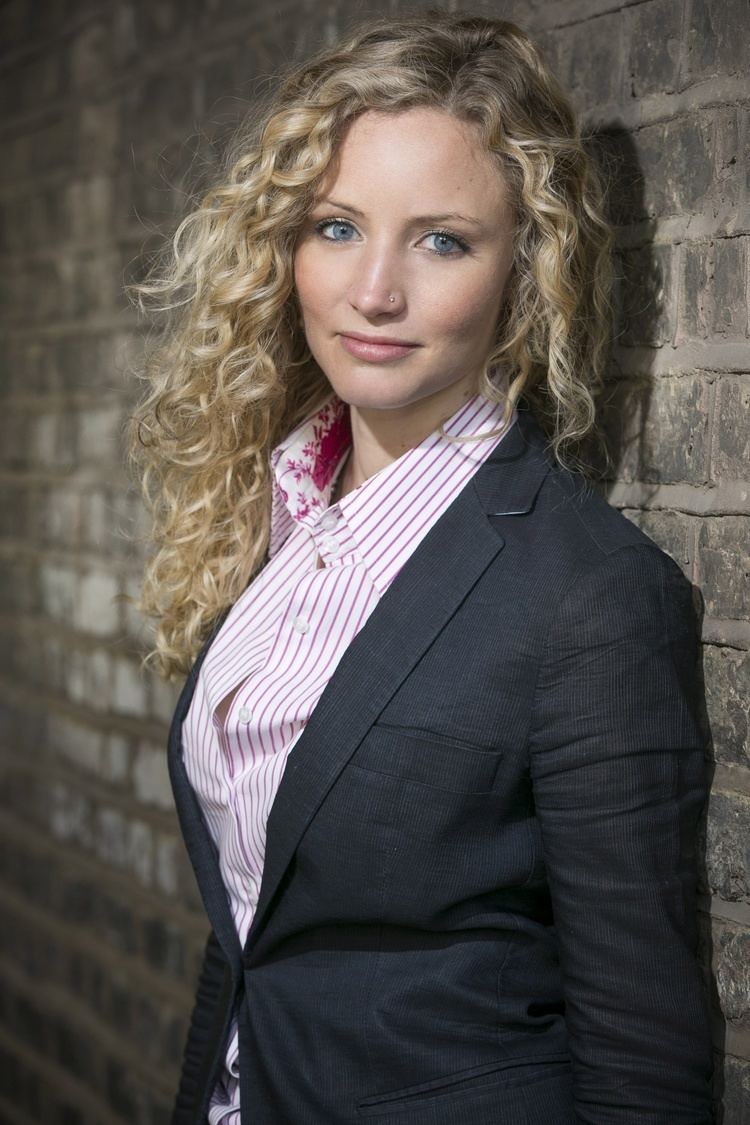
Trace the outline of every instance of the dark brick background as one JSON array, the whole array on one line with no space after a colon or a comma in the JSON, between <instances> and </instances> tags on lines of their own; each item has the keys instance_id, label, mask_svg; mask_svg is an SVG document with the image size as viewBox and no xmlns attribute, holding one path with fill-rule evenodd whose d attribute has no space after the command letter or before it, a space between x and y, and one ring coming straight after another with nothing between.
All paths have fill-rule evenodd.
<instances>
[{"instance_id":1,"label":"dark brick background","mask_svg":"<svg viewBox=\"0 0 750 1125\"><path fill-rule=\"evenodd\" d=\"M0 1120L11 1125L167 1122L206 923L177 829L165 768L165 729L175 692L140 674L141 623L118 595L135 592L143 559L131 536L145 527L140 505L124 473L122 426L137 389L129 370L137 364L143 328L123 294L123 282L140 275L147 252L184 212L187 192L209 175L242 104L271 80L278 65L334 38L361 13L406 10L408 5L212 0L6 0L0 3L1 256L0 511L0 910ZM716 758L701 887L701 950L714 1018L719 1122L750 1124L750 763L748 759L750 506L750 349L748 343L748 8L746 0L537 0L474 5L474 9L511 17L536 34L592 132L611 181L611 216L617 227L618 321L605 421L618 467L608 497L673 555L703 595L704 675Z\"/></svg>"}]
</instances>

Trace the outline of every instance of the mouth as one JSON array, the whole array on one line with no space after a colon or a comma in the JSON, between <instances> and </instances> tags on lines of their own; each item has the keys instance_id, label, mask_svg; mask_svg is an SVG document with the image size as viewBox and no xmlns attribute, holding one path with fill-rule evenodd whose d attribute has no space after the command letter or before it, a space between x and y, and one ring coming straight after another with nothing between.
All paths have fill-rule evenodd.
<instances>
[{"instance_id":1,"label":"mouth","mask_svg":"<svg viewBox=\"0 0 750 1125\"><path fill-rule=\"evenodd\" d=\"M415 342L397 338L375 335L370 335L354 332L340 333L344 336L367 343L382 345L407 346L411 347L418 346Z\"/></svg>"},{"instance_id":2,"label":"mouth","mask_svg":"<svg viewBox=\"0 0 750 1125\"><path fill-rule=\"evenodd\" d=\"M356 357L374 362L381 362L400 358L410 353L420 345L413 342L401 340L389 337L380 337L368 336L358 333L340 333L339 337L343 346L348 352Z\"/></svg>"}]
</instances>

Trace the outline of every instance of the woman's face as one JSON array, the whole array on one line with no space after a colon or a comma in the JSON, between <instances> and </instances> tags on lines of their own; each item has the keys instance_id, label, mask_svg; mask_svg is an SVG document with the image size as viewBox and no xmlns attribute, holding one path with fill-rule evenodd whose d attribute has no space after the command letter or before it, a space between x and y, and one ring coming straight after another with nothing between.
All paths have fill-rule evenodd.
<instances>
[{"instance_id":1,"label":"woman's face","mask_svg":"<svg viewBox=\"0 0 750 1125\"><path fill-rule=\"evenodd\" d=\"M474 391L481 367L492 345L503 292L513 261L512 231L513 217L500 174L480 145L472 127L437 109L416 108L394 114L369 110L352 122L316 195L316 203L298 239L294 265L295 282L309 348L340 398L358 408L391 410L426 401L455 409ZM350 334L411 345L387 351L351 340Z\"/></svg>"}]
</instances>

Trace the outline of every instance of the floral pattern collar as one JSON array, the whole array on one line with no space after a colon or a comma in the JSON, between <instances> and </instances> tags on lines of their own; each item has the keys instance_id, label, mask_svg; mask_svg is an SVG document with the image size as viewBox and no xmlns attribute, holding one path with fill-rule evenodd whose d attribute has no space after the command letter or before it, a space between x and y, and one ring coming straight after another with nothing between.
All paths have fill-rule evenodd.
<instances>
[{"instance_id":1,"label":"floral pattern collar","mask_svg":"<svg viewBox=\"0 0 750 1125\"><path fill-rule=\"evenodd\" d=\"M298 425L272 452L271 461L275 479L276 501L273 514L280 515L278 503L279 498L292 518L298 522L312 524L329 505L329 499L336 470L352 441L349 405L339 398L334 392L318 411Z\"/></svg>"}]
</instances>

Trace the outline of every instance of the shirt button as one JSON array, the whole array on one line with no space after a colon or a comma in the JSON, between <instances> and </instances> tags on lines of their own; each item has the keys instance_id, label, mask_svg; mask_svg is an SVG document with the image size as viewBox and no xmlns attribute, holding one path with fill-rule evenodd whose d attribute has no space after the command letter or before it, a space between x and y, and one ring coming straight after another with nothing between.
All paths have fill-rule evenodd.
<instances>
[{"instance_id":1,"label":"shirt button","mask_svg":"<svg viewBox=\"0 0 750 1125\"><path fill-rule=\"evenodd\" d=\"M238 718L240 722L245 723L249 722L252 717L252 713L249 708L243 706L239 709L238 714Z\"/></svg>"},{"instance_id":2,"label":"shirt button","mask_svg":"<svg viewBox=\"0 0 750 1125\"><path fill-rule=\"evenodd\" d=\"M336 555L339 551L339 545L337 541L334 537L327 537L323 542L325 549L331 554Z\"/></svg>"},{"instance_id":3,"label":"shirt button","mask_svg":"<svg viewBox=\"0 0 750 1125\"><path fill-rule=\"evenodd\" d=\"M322 516L320 522L321 527L325 530L332 530L337 524L338 520L335 513L329 511Z\"/></svg>"},{"instance_id":4,"label":"shirt button","mask_svg":"<svg viewBox=\"0 0 750 1125\"><path fill-rule=\"evenodd\" d=\"M309 629L309 622L304 618L299 616L294 619L292 623L295 630L301 633L306 633Z\"/></svg>"}]
</instances>

